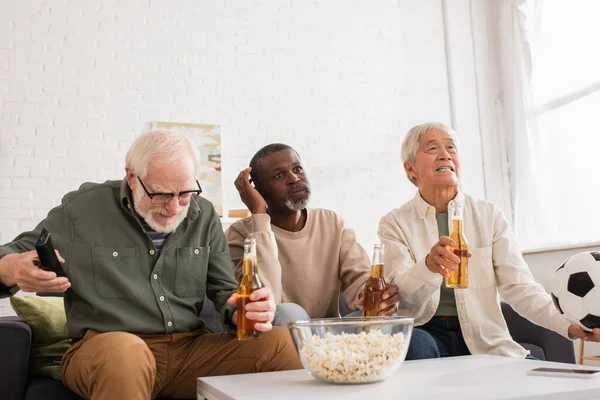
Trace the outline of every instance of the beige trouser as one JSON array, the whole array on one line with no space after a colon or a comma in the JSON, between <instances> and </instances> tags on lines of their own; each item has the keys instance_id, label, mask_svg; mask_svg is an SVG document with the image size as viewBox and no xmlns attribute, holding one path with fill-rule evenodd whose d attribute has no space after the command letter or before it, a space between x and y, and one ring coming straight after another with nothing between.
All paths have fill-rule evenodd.
<instances>
[{"instance_id":1,"label":"beige trouser","mask_svg":"<svg viewBox=\"0 0 600 400\"><path fill-rule=\"evenodd\" d=\"M235 336L224 333L212 333L208 330L160 335L138 335L122 332L103 333L89 330L82 339L70 347L62 359L61 374L63 385L86 399L127 400L161 397L182 398L196 398L196 377L298 369L302 368L288 329L274 327L272 331L263 333L261 339L239 342Z\"/></svg>"}]
</instances>

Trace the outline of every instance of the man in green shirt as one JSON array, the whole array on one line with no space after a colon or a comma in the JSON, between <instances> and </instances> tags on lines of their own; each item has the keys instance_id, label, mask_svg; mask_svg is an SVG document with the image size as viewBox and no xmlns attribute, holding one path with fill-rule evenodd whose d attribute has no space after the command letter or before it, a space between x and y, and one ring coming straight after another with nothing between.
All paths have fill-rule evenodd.
<instances>
[{"instance_id":1,"label":"man in green shirt","mask_svg":"<svg viewBox=\"0 0 600 400\"><path fill-rule=\"evenodd\" d=\"M47 217L32 231L21 234L12 242L0 247L0 296L8 296L19 290L34 292L64 292L67 334L76 340L63 359L61 370L63 384L84 398L105 399L145 399L158 397L196 397L196 377L302 368L287 329L271 327L275 306L270 290L266 287L252 294L252 299L257 301L246 306L247 316L263 334L263 340L240 342L232 334L212 334L199 317L205 294L214 302L225 327L233 331L236 320L235 293L237 286L226 240L218 217L211 203L197 195L202 191L197 180L199 154L193 143L185 136L167 131L153 131L141 136L133 143L126 157L126 178L122 181L108 181L101 184L87 183L64 197L61 205L51 210ZM35 243L43 227L50 231L67 277L60 277L36 267Z\"/></svg>"}]
</instances>

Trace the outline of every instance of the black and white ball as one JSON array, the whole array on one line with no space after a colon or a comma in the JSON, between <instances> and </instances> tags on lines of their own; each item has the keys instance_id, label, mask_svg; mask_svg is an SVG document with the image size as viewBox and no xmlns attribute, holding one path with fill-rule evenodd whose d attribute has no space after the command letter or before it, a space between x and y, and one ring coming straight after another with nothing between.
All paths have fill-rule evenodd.
<instances>
[{"instance_id":1,"label":"black and white ball","mask_svg":"<svg viewBox=\"0 0 600 400\"><path fill-rule=\"evenodd\" d=\"M551 295L556 307L570 322L578 324L587 330L600 327L600 252L583 252L568 258L562 266L556 270L553 276L551 290Z\"/></svg>"}]
</instances>

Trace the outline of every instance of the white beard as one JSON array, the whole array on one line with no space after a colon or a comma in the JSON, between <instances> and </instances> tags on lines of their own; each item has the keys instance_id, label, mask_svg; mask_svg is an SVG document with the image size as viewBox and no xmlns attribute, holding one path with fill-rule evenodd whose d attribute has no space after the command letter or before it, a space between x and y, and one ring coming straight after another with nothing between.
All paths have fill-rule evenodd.
<instances>
[{"instance_id":1,"label":"white beard","mask_svg":"<svg viewBox=\"0 0 600 400\"><path fill-rule=\"evenodd\" d=\"M309 200L310 199L302 199L295 201L291 200L290 198L286 199L285 204L290 210L295 211L300 211L306 208L308 204Z\"/></svg>"},{"instance_id":2,"label":"white beard","mask_svg":"<svg viewBox=\"0 0 600 400\"><path fill-rule=\"evenodd\" d=\"M162 207L155 207L147 211L142 210L140 206L141 200L145 194L141 190L133 193L134 197L134 209L154 231L167 234L175 231L187 215L190 204L187 204L181 211L174 220L165 224L159 224L154 217L155 214L166 216L164 215L168 212Z\"/></svg>"},{"instance_id":3,"label":"white beard","mask_svg":"<svg viewBox=\"0 0 600 400\"><path fill-rule=\"evenodd\" d=\"M291 200L292 195L289 192L286 196L285 200L285 204L287 208L293 211L300 211L306 208L308 205L311 192L309 183L297 183L293 189L296 190L296 187L300 187L301 190L305 190L307 194L306 198L297 200Z\"/></svg>"}]
</instances>

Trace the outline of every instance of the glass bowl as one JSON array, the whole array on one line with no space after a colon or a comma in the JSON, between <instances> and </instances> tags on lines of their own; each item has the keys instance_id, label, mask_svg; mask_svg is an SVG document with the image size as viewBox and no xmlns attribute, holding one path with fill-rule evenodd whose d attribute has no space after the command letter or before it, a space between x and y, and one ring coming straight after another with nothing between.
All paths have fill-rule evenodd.
<instances>
[{"instance_id":1,"label":"glass bowl","mask_svg":"<svg viewBox=\"0 0 600 400\"><path fill-rule=\"evenodd\" d=\"M360 317L358 318L334 318L292 322L288 324L302 364L313 377L327 382L343 384L370 383L383 380L397 371L405 359L413 329L414 319L403 317Z\"/></svg>"}]
</instances>

